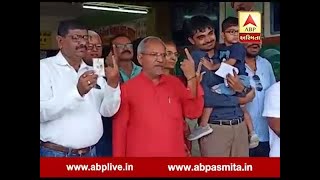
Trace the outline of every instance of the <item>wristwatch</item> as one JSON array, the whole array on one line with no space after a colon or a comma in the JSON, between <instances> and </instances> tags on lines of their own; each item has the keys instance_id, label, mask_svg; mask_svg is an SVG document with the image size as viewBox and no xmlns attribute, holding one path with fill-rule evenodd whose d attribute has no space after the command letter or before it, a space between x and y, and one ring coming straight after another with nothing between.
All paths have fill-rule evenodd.
<instances>
[{"instance_id":1,"label":"wristwatch","mask_svg":"<svg viewBox=\"0 0 320 180\"><path fill-rule=\"evenodd\" d=\"M250 86L248 87L244 87L243 91L239 93L239 96L244 97L251 91L252 87Z\"/></svg>"}]
</instances>

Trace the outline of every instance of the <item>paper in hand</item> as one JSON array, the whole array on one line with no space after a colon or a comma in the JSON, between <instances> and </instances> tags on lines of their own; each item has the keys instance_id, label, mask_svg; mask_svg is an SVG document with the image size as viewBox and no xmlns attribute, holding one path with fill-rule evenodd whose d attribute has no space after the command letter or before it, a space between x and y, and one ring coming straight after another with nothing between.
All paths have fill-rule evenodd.
<instances>
[{"instance_id":1,"label":"paper in hand","mask_svg":"<svg viewBox=\"0 0 320 180\"><path fill-rule=\"evenodd\" d=\"M96 75L97 74L99 76L105 76L104 59L102 58L93 58L93 67Z\"/></svg>"},{"instance_id":2,"label":"paper in hand","mask_svg":"<svg viewBox=\"0 0 320 180\"><path fill-rule=\"evenodd\" d=\"M219 69L215 72L215 74L223 78L227 78L225 77L229 74L233 75L233 70L235 70L238 75L239 71L236 67L235 67L226 63L222 62Z\"/></svg>"}]
</instances>

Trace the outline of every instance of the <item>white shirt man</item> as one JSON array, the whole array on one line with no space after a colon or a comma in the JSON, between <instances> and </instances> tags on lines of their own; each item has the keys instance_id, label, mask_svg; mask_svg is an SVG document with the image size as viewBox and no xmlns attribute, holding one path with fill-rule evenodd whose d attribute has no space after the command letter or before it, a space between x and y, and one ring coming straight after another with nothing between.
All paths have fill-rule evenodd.
<instances>
[{"instance_id":1,"label":"white shirt man","mask_svg":"<svg viewBox=\"0 0 320 180\"><path fill-rule=\"evenodd\" d=\"M77 84L80 76L85 72L93 68L89 66L87 66L83 61L77 73L69 64L60 51L56 56L44 59L40 61L40 140L44 142L49 142L66 147L74 149L78 149L92 146L96 144L103 134L103 129L101 115L107 117L113 116L118 111L120 104L120 90L119 85L115 88L110 87L102 77L98 77L97 83L101 88L92 88L88 93L83 96L80 95L77 88Z\"/></svg>"},{"instance_id":2,"label":"white shirt man","mask_svg":"<svg viewBox=\"0 0 320 180\"><path fill-rule=\"evenodd\" d=\"M272 157L280 157L280 81L273 85L267 90L264 103L264 107L263 116L267 117L269 126L269 133L270 141L269 139L270 145L270 151L269 156Z\"/></svg>"}]
</instances>

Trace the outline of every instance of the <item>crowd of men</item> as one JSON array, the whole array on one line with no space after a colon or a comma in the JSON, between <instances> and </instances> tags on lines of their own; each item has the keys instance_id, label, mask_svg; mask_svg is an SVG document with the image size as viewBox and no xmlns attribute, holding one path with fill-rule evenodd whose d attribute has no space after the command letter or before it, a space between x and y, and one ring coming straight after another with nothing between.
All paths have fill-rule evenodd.
<instances>
[{"instance_id":1,"label":"crowd of men","mask_svg":"<svg viewBox=\"0 0 320 180\"><path fill-rule=\"evenodd\" d=\"M102 44L101 39L97 33L88 29L76 20L68 20L60 22L57 33L57 40L60 51L57 55L40 61L40 157L105 157L109 156L120 157L192 157L190 141L199 141L201 156L208 157L257 157L280 156L280 82L276 83L272 67L268 60L258 55L262 44L242 44L238 42L238 29L237 18L227 18L222 24L224 44L217 46L215 28L209 18L205 16L195 16L185 25L186 37L195 49L190 52L187 48L183 49L184 60L177 65L179 55L178 50L173 41L161 39L153 36L145 37L134 50L131 39L125 35L117 35L110 40L111 48L106 57L102 57ZM105 76L98 76L93 69L93 58L105 58ZM234 66L237 71L233 71L225 77L218 76L215 72L222 66L227 65ZM176 76L173 70L175 66L180 66L184 76ZM197 121L198 126L189 128L186 119ZM133 62L134 54L137 54L137 59L141 67Z\"/></svg>"}]
</instances>

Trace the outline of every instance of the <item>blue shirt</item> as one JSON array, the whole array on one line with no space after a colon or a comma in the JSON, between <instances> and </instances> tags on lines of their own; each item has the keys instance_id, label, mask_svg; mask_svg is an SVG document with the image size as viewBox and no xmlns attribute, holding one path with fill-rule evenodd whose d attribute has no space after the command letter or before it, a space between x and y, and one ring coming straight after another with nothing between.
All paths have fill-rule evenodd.
<instances>
[{"instance_id":1,"label":"blue shirt","mask_svg":"<svg viewBox=\"0 0 320 180\"><path fill-rule=\"evenodd\" d=\"M267 119L264 117L262 115L264 107L264 103L265 93L268 88L276 82L273 70L270 62L266 59L259 56L257 56L256 61L256 75L260 77L260 80L263 87L263 91L255 91L255 97L252 102L248 103L246 106L248 111L251 116L253 123L254 129L258 136L261 142L264 142L269 141L269 136ZM247 71L249 78L250 76L250 82L251 86L255 88L255 83L252 78L253 74L254 76L254 71L250 69L250 68L247 64L246 67L246 73Z\"/></svg>"},{"instance_id":2,"label":"blue shirt","mask_svg":"<svg viewBox=\"0 0 320 180\"><path fill-rule=\"evenodd\" d=\"M214 109L210 117L209 121L216 120L231 120L236 118L243 117L243 112L240 106L238 98L239 97L221 94L218 94L211 91L211 87L217 84L223 83L223 78L217 76L214 72L209 70L203 66L202 67L201 72L205 71L206 72L203 76L203 78L201 82L204 92L204 103L205 107L210 107ZM195 67L197 68L201 58L203 57L207 57L208 59L212 59L216 57L208 57L207 53L204 52L199 50L196 50L191 53L195 63Z\"/></svg>"},{"instance_id":3,"label":"blue shirt","mask_svg":"<svg viewBox=\"0 0 320 180\"><path fill-rule=\"evenodd\" d=\"M138 75L141 71L142 67L138 66L134 63L132 62L133 67L132 70L130 77L128 77L126 73L120 68L120 75L122 79L122 82L125 82L130 79Z\"/></svg>"},{"instance_id":4,"label":"blue shirt","mask_svg":"<svg viewBox=\"0 0 320 180\"><path fill-rule=\"evenodd\" d=\"M248 75L246 72L245 64L246 50L243 44L239 43L236 43L229 46L224 45L226 44L221 44L218 49L216 58L214 62L216 63L220 63L229 59L229 58L236 59L236 63L235 63L234 67L238 68L239 72L238 74L241 75Z\"/></svg>"}]
</instances>

